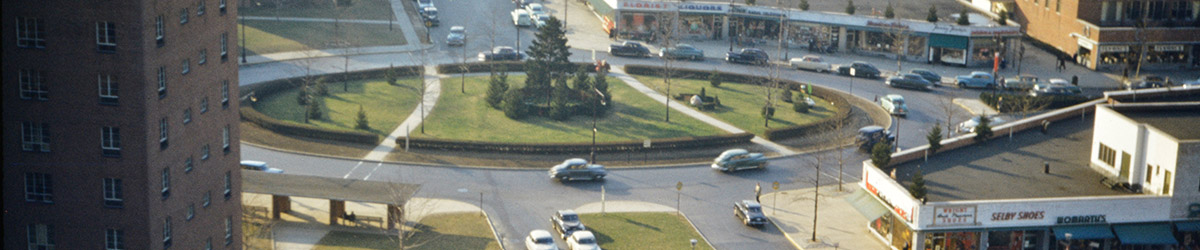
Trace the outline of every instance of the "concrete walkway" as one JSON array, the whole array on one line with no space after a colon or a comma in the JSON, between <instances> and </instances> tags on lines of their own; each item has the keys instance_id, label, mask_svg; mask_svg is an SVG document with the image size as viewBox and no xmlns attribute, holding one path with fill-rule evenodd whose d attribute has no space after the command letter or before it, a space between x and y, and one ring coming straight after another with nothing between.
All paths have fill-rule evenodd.
<instances>
[{"instance_id":1,"label":"concrete walkway","mask_svg":"<svg viewBox=\"0 0 1200 250\"><path fill-rule=\"evenodd\" d=\"M984 103L978 99L954 98L953 102L969 112L974 116L977 116L985 114L990 115L995 115L1000 113L997 110Z\"/></svg>"},{"instance_id":2,"label":"concrete walkway","mask_svg":"<svg viewBox=\"0 0 1200 250\"><path fill-rule=\"evenodd\" d=\"M574 209L578 213L624 212L675 212L676 208L668 206L654 203L639 201L618 200L616 201L596 202L585 204Z\"/></svg>"},{"instance_id":3,"label":"concrete walkway","mask_svg":"<svg viewBox=\"0 0 1200 250\"><path fill-rule=\"evenodd\" d=\"M395 26L399 28L405 39L406 44L397 46L385 46L342 48L316 49L312 50L282 52L249 56L245 56L245 62L239 62L244 65L284 61L326 57L394 53L400 53L433 48L433 44L425 45L421 43L411 19L405 10L402 0L390 0L392 9L394 13L395 21L379 20L368 20L348 19L338 20L326 18L280 17L245 16L241 17L250 20L272 20L298 22L339 22L373 24L388 24L394 22Z\"/></svg>"},{"instance_id":4,"label":"concrete walkway","mask_svg":"<svg viewBox=\"0 0 1200 250\"><path fill-rule=\"evenodd\" d=\"M684 104L671 100L667 104L666 97L645 85L636 79L627 74L619 67L612 67L610 74L611 74L639 92L648 96L656 102L668 105L675 110L725 131L731 133L744 133L746 131L696 110L691 108ZM751 142L761 145L773 151L783 155L792 155L797 153L784 146L770 141L756 135Z\"/></svg>"},{"instance_id":5,"label":"concrete walkway","mask_svg":"<svg viewBox=\"0 0 1200 250\"><path fill-rule=\"evenodd\" d=\"M368 161L381 161L398 146L396 138L408 135L419 127L423 121L432 111L440 95L441 89L440 78L444 76L438 74L434 65L425 65L424 79L422 83L426 86L422 101L410 115L401 123L375 148L362 159Z\"/></svg>"},{"instance_id":6,"label":"concrete walkway","mask_svg":"<svg viewBox=\"0 0 1200 250\"><path fill-rule=\"evenodd\" d=\"M764 213L797 249L805 250L812 249L890 249L868 230L869 222L876 218L866 218L852 202L862 198L874 199L856 184L848 183L840 193L835 185L821 186L817 215L816 241L812 241L813 231L813 202L814 188L765 193L760 198Z\"/></svg>"}]
</instances>

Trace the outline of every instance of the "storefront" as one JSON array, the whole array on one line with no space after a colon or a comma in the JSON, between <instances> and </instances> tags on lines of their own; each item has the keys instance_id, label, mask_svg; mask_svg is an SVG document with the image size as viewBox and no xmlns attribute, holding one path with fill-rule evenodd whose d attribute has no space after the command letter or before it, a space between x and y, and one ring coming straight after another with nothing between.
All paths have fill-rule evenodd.
<instances>
[{"instance_id":1,"label":"storefront","mask_svg":"<svg viewBox=\"0 0 1200 250\"><path fill-rule=\"evenodd\" d=\"M785 26L785 41L791 48L804 48L815 51L834 51L839 43L842 27L832 25L794 21L788 21Z\"/></svg>"},{"instance_id":2,"label":"storefront","mask_svg":"<svg viewBox=\"0 0 1200 250\"><path fill-rule=\"evenodd\" d=\"M617 38L647 41L655 41L660 37L665 35L663 32L669 31L672 24L670 20L674 20L677 13L675 3L632 1L621 1L616 12L617 20L615 26Z\"/></svg>"},{"instance_id":3,"label":"storefront","mask_svg":"<svg viewBox=\"0 0 1200 250\"><path fill-rule=\"evenodd\" d=\"M615 27L616 17L615 12L619 4L617 0L586 0L585 3L595 14L601 23L602 27L601 27L605 32L610 34L610 37L615 34L611 33Z\"/></svg>"},{"instance_id":4,"label":"storefront","mask_svg":"<svg viewBox=\"0 0 1200 250\"><path fill-rule=\"evenodd\" d=\"M745 46L753 45L755 43L761 43L767 41L778 41L781 25L781 20L786 20L786 12L783 10L771 8L751 6L740 6L734 5L730 10L730 18L729 32L730 36L736 38Z\"/></svg>"},{"instance_id":5,"label":"storefront","mask_svg":"<svg viewBox=\"0 0 1200 250\"><path fill-rule=\"evenodd\" d=\"M676 35L688 39L698 40L705 39L719 40L724 37L723 32L724 24L729 8L729 4L693 3L682 3L678 5L681 27Z\"/></svg>"}]
</instances>

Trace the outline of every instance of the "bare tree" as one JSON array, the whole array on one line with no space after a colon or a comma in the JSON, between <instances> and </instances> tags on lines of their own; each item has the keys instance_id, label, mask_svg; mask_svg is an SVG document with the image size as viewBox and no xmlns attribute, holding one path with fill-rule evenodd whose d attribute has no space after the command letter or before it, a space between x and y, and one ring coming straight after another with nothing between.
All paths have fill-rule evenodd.
<instances>
[{"instance_id":1,"label":"bare tree","mask_svg":"<svg viewBox=\"0 0 1200 250\"><path fill-rule=\"evenodd\" d=\"M395 210L388 207L389 213L396 213L398 216L389 216L388 224L396 224L395 230L398 249L402 250L418 248L428 243L435 241L441 237L441 234L432 233L433 229L420 223L422 218L433 213L435 207L432 199L413 198L420 190L420 185L393 183L389 183L389 196L393 203L389 205L395 206Z\"/></svg>"},{"instance_id":2,"label":"bare tree","mask_svg":"<svg viewBox=\"0 0 1200 250\"><path fill-rule=\"evenodd\" d=\"M1008 110L1017 114L1022 119L1028 116L1029 114L1040 111L1049 106L1049 99L1040 97L1022 96L1016 96L1011 100L1001 99L1004 105L1009 107Z\"/></svg>"},{"instance_id":3,"label":"bare tree","mask_svg":"<svg viewBox=\"0 0 1200 250\"><path fill-rule=\"evenodd\" d=\"M838 164L838 191L843 191L844 178L844 166L847 159L845 150L848 146L853 145L852 141L855 135L856 131L851 128L852 122L852 118L848 117L847 118L835 120L825 127L829 128L822 131L829 131L821 133L827 138L821 141L829 144L825 148L834 150L836 154L834 157ZM849 103L834 103L834 105L842 105L849 106ZM793 100L796 101L804 101L802 100Z\"/></svg>"},{"instance_id":4,"label":"bare tree","mask_svg":"<svg viewBox=\"0 0 1200 250\"><path fill-rule=\"evenodd\" d=\"M342 53L343 64L341 67L343 74L339 79L343 84L343 91L348 93L349 71L349 65L350 57L361 53L361 49L358 45L358 39L356 38L345 36L340 36L340 38L336 39L337 43L336 46L341 47Z\"/></svg>"},{"instance_id":5,"label":"bare tree","mask_svg":"<svg viewBox=\"0 0 1200 250\"><path fill-rule=\"evenodd\" d=\"M242 210L242 249L264 249L263 242L270 243L275 242L273 230L277 224L271 217L269 210L261 210L265 207L249 206L245 206ZM257 203L252 201L267 196L263 195L258 195L250 201L245 203ZM274 249L274 246L268 245L266 249ZM266 212L266 214L261 214L258 212Z\"/></svg>"},{"instance_id":6,"label":"bare tree","mask_svg":"<svg viewBox=\"0 0 1200 250\"><path fill-rule=\"evenodd\" d=\"M664 12L659 14L657 19L659 22L658 32L656 35L661 43L660 49L665 49L673 46L677 38L675 33L678 29L678 12ZM665 111L665 121L670 123L670 113L671 91L672 78L675 72L675 68L674 61L668 58L664 55L662 59L663 65L662 76L665 87L665 102L666 106ZM663 23L665 19L667 23L664 25Z\"/></svg>"},{"instance_id":7,"label":"bare tree","mask_svg":"<svg viewBox=\"0 0 1200 250\"><path fill-rule=\"evenodd\" d=\"M951 134L954 129L952 125L955 114L959 107L954 102L952 97L948 96L941 96L937 98L937 105L941 110L945 118L946 125L945 134L945 138L950 138Z\"/></svg>"},{"instance_id":8,"label":"bare tree","mask_svg":"<svg viewBox=\"0 0 1200 250\"><path fill-rule=\"evenodd\" d=\"M895 54L896 58L897 69L896 74L901 74L902 70L902 63L904 58L906 57L907 51L906 41L910 36L912 32L908 26L898 23L894 23L884 29L886 37L889 39L891 51Z\"/></svg>"}]
</instances>

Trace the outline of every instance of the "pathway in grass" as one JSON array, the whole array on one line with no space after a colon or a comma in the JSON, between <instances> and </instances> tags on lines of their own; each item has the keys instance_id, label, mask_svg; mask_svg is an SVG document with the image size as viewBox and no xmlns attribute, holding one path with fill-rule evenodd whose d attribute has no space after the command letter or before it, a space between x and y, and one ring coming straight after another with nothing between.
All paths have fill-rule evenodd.
<instances>
[{"instance_id":1,"label":"pathway in grass","mask_svg":"<svg viewBox=\"0 0 1200 250\"><path fill-rule=\"evenodd\" d=\"M391 30L385 24L340 23L336 28L334 23L328 22L295 22L267 20L244 20L244 25L238 26L245 29L245 44L248 55L259 55L278 52L347 47L358 47L406 45L407 41L399 28Z\"/></svg>"},{"instance_id":2,"label":"pathway in grass","mask_svg":"<svg viewBox=\"0 0 1200 250\"><path fill-rule=\"evenodd\" d=\"M360 105L366 113L371 128L368 132L385 136L397 127L396 126L414 110L418 102L418 92L421 81L417 78L402 78L397 81L397 86L388 85L385 80L379 79L349 81L349 91L343 91L343 84L338 82L327 83L331 95L323 98L321 110L323 114L322 120L310 120L310 124L326 128L345 130L354 130L355 123ZM277 119L299 123L304 123L305 109L296 102L300 90L296 88L260 98L254 107L258 111Z\"/></svg>"},{"instance_id":3,"label":"pathway in grass","mask_svg":"<svg viewBox=\"0 0 1200 250\"><path fill-rule=\"evenodd\" d=\"M708 244L684 217L675 213L651 212L631 212L633 213L581 214L580 218L595 235L600 246L604 249L612 250L633 249L691 249L690 240L695 239L699 241L695 249L713 249Z\"/></svg>"},{"instance_id":4,"label":"pathway in grass","mask_svg":"<svg viewBox=\"0 0 1200 250\"><path fill-rule=\"evenodd\" d=\"M703 112L742 129L757 135L762 135L764 131L770 128L778 128L788 127L811 123L833 115L834 111L829 102L814 96L813 100L818 104L807 113L800 113L793 111L791 103L774 100L776 109L775 115L770 121L770 127L764 127L764 120L760 113L765 102L764 91L761 86L726 82L717 87L712 87L708 81L685 79L672 79L671 92L672 96L682 93L699 93L703 87L707 96L717 96L722 104L714 110ZM665 93L666 86L662 78L658 77L639 75L631 75L637 80L661 93Z\"/></svg>"},{"instance_id":5,"label":"pathway in grass","mask_svg":"<svg viewBox=\"0 0 1200 250\"><path fill-rule=\"evenodd\" d=\"M406 240L409 249L414 250L465 249L479 249L494 250L500 248L485 217L476 212L468 213L444 213L425 216L417 227L417 231ZM399 249L398 237L392 235L337 231L332 231L324 236L315 246L313 250L347 250L370 249Z\"/></svg>"},{"instance_id":6,"label":"pathway in grass","mask_svg":"<svg viewBox=\"0 0 1200 250\"><path fill-rule=\"evenodd\" d=\"M238 8L239 16L290 17L329 18L354 19L383 20L393 20L393 11L390 1L386 0L358 0L344 2L353 3L349 6L343 6L336 8L332 5L333 1L288 2L289 4L279 8L273 5L276 1L269 1L259 5L251 4Z\"/></svg>"},{"instance_id":7,"label":"pathway in grass","mask_svg":"<svg viewBox=\"0 0 1200 250\"><path fill-rule=\"evenodd\" d=\"M484 100L488 86L488 76L470 76L466 78L466 94L461 94L461 78L454 76L442 79L442 96L431 114L425 122L425 134L419 136L446 139L505 142L543 143L548 142L591 142L592 120L590 116L575 116L566 121L557 121L547 118L530 116L518 121L507 118L502 111L489 107ZM674 112L669 123L664 121L664 106L635 91L616 78L610 77L608 81L612 98L612 109L610 113L600 118L597 124L598 130L597 141L638 141L648 138L662 138L717 135L725 132L690 117ZM523 86L525 76L513 74L507 78L513 87Z\"/></svg>"}]
</instances>

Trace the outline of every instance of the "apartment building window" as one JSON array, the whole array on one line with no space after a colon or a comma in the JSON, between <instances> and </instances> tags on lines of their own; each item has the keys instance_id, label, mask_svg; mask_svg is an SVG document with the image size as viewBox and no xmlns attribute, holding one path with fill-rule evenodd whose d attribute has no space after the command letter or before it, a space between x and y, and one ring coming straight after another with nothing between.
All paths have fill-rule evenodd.
<instances>
[{"instance_id":1,"label":"apartment building window","mask_svg":"<svg viewBox=\"0 0 1200 250\"><path fill-rule=\"evenodd\" d=\"M188 108L183 111L183 122L184 124L188 124L190 123L192 119L192 115L191 108Z\"/></svg>"},{"instance_id":2,"label":"apartment building window","mask_svg":"<svg viewBox=\"0 0 1200 250\"><path fill-rule=\"evenodd\" d=\"M22 148L24 151L35 152L50 152L49 141L49 134L48 123L22 122Z\"/></svg>"},{"instance_id":3,"label":"apartment building window","mask_svg":"<svg viewBox=\"0 0 1200 250\"><path fill-rule=\"evenodd\" d=\"M1163 172L1164 179L1163 183L1163 187L1162 194L1165 195L1171 194L1171 186L1173 182L1172 176L1172 172L1168 170Z\"/></svg>"},{"instance_id":4,"label":"apartment building window","mask_svg":"<svg viewBox=\"0 0 1200 250\"><path fill-rule=\"evenodd\" d=\"M224 179L224 196L225 200L229 200L230 199L232 194L231 190L232 186L231 177L231 172L227 171L225 174Z\"/></svg>"},{"instance_id":5,"label":"apartment building window","mask_svg":"<svg viewBox=\"0 0 1200 250\"><path fill-rule=\"evenodd\" d=\"M1056 0L1055 5L1055 11L1060 13L1061 11L1061 5L1063 0Z\"/></svg>"},{"instance_id":6,"label":"apartment building window","mask_svg":"<svg viewBox=\"0 0 1200 250\"><path fill-rule=\"evenodd\" d=\"M227 61L228 55L227 33L222 33L220 39L220 57L222 62L223 62Z\"/></svg>"},{"instance_id":7,"label":"apartment building window","mask_svg":"<svg viewBox=\"0 0 1200 250\"><path fill-rule=\"evenodd\" d=\"M165 45L165 29L163 17L164 16L160 15L156 17L156 43L158 47L161 47Z\"/></svg>"},{"instance_id":8,"label":"apartment building window","mask_svg":"<svg viewBox=\"0 0 1200 250\"><path fill-rule=\"evenodd\" d=\"M194 204L191 204L191 202L187 208L186 216L186 220L189 221L195 217L195 209Z\"/></svg>"},{"instance_id":9,"label":"apartment building window","mask_svg":"<svg viewBox=\"0 0 1200 250\"><path fill-rule=\"evenodd\" d=\"M108 207L112 207L116 208L123 207L123 184L121 179L113 178L104 178L103 181L104 201L104 205Z\"/></svg>"},{"instance_id":10,"label":"apartment building window","mask_svg":"<svg viewBox=\"0 0 1200 250\"><path fill-rule=\"evenodd\" d=\"M189 157L185 159L184 166L185 173L191 172L194 167L194 163L193 158L189 156Z\"/></svg>"},{"instance_id":11,"label":"apartment building window","mask_svg":"<svg viewBox=\"0 0 1200 250\"><path fill-rule=\"evenodd\" d=\"M212 250L212 241L211 237L210 237L206 239L205 248L205 250Z\"/></svg>"},{"instance_id":12,"label":"apartment building window","mask_svg":"<svg viewBox=\"0 0 1200 250\"><path fill-rule=\"evenodd\" d=\"M200 109L201 114L206 113L208 110L208 99L207 97L203 97L201 102Z\"/></svg>"},{"instance_id":13,"label":"apartment building window","mask_svg":"<svg viewBox=\"0 0 1200 250\"><path fill-rule=\"evenodd\" d=\"M108 22L97 22L96 27L96 39L97 47L98 51L108 53L114 53L116 48L116 31L114 22Z\"/></svg>"},{"instance_id":14,"label":"apartment building window","mask_svg":"<svg viewBox=\"0 0 1200 250\"><path fill-rule=\"evenodd\" d=\"M1187 20L1194 19L1192 16L1192 3L1185 1L1179 1L1172 3L1175 5L1172 9L1172 18L1179 20Z\"/></svg>"},{"instance_id":15,"label":"apartment building window","mask_svg":"<svg viewBox=\"0 0 1200 250\"><path fill-rule=\"evenodd\" d=\"M116 81L114 76L107 74L99 74L97 80L98 78L98 86L100 102L102 104L110 105L114 105L118 104L119 96L119 87Z\"/></svg>"},{"instance_id":16,"label":"apartment building window","mask_svg":"<svg viewBox=\"0 0 1200 250\"><path fill-rule=\"evenodd\" d=\"M164 219L163 230L163 243L164 249L171 247L172 231L171 220L170 216L169 216Z\"/></svg>"},{"instance_id":17,"label":"apartment building window","mask_svg":"<svg viewBox=\"0 0 1200 250\"><path fill-rule=\"evenodd\" d=\"M225 245L230 245L233 241L233 225L231 217L227 217L225 221Z\"/></svg>"},{"instance_id":18,"label":"apartment building window","mask_svg":"<svg viewBox=\"0 0 1200 250\"><path fill-rule=\"evenodd\" d=\"M227 0L219 0L219 11L221 15L225 15L226 13L226 4Z\"/></svg>"},{"instance_id":19,"label":"apartment building window","mask_svg":"<svg viewBox=\"0 0 1200 250\"><path fill-rule=\"evenodd\" d=\"M207 50L205 49L201 49L199 52L199 54L198 65L202 65L206 63L207 61Z\"/></svg>"},{"instance_id":20,"label":"apartment building window","mask_svg":"<svg viewBox=\"0 0 1200 250\"><path fill-rule=\"evenodd\" d=\"M41 224L32 224L27 227L27 234L29 249L35 249L39 250L46 249L54 249L55 244L54 241L53 228L51 225Z\"/></svg>"},{"instance_id":21,"label":"apartment building window","mask_svg":"<svg viewBox=\"0 0 1200 250\"><path fill-rule=\"evenodd\" d=\"M169 168L163 168L161 176L161 190L162 198L165 199L169 197L170 195L170 188L171 184L170 179L170 175Z\"/></svg>"},{"instance_id":22,"label":"apartment building window","mask_svg":"<svg viewBox=\"0 0 1200 250\"><path fill-rule=\"evenodd\" d=\"M231 151L230 142L230 129L228 125L223 128L222 140L223 144L223 152L227 154Z\"/></svg>"},{"instance_id":23,"label":"apartment building window","mask_svg":"<svg viewBox=\"0 0 1200 250\"><path fill-rule=\"evenodd\" d=\"M1148 18L1155 20L1159 20L1166 19L1168 16L1167 3L1162 1L1148 1Z\"/></svg>"},{"instance_id":24,"label":"apartment building window","mask_svg":"<svg viewBox=\"0 0 1200 250\"><path fill-rule=\"evenodd\" d=\"M201 147L201 160L205 160L209 159L210 155L210 149L208 144L205 144L205 145Z\"/></svg>"},{"instance_id":25,"label":"apartment building window","mask_svg":"<svg viewBox=\"0 0 1200 250\"><path fill-rule=\"evenodd\" d=\"M187 74L190 72L190 60L188 59L183 59L181 63L181 68L182 66L181 73L182 74L186 75Z\"/></svg>"},{"instance_id":26,"label":"apartment building window","mask_svg":"<svg viewBox=\"0 0 1200 250\"><path fill-rule=\"evenodd\" d=\"M166 149L168 146L168 132L169 134L168 126L168 122L167 118L162 118L160 121L160 149Z\"/></svg>"},{"instance_id":27,"label":"apartment building window","mask_svg":"<svg viewBox=\"0 0 1200 250\"><path fill-rule=\"evenodd\" d=\"M121 250L125 249L123 241L124 237L123 234L123 230L108 228L110 229L106 229L106 250Z\"/></svg>"},{"instance_id":28,"label":"apartment building window","mask_svg":"<svg viewBox=\"0 0 1200 250\"><path fill-rule=\"evenodd\" d=\"M1113 149L1102 143L1099 146L1098 159L1107 164L1114 167L1116 166L1115 163L1116 151Z\"/></svg>"},{"instance_id":29,"label":"apartment building window","mask_svg":"<svg viewBox=\"0 0 1200 250\"><path fill-rule=\"evenodd\" d=\"M18 72L19 78L20 98L25 99L48 100L48 89L44 84L43 72L35 70L23 69Z\"/></svg>"},{"instance_id":30,"label":"apartment building window","mask_svg":"<svg viewBox=\"0 0 1200 250\"><path fill-rule=\"evenodd\" d=\"M187 8L183 8L180 12L180 24L186 24L188 21L188 10Z\"/></svg>"},{"instance_id":31,"label":"apartment building window","mask_svg":"<svg viewBox=\"0 0 1200 250\"><path fill-rule=\"evenodd\" d=\"M166 71L166 66L160 66L157 73L158 89L159 99L164 98L166 95L167 86Z\"/></svg>"},{"instance_id":32,"label":"apartment building window","mask_svg":"<svg viewBox=\"0 0 1200 250\"><path fill-rule=\"evenodd\" d=\"M211 203L211 191L207 191L202 197L202 207L207 208Z\"/></svg>"},{"instance_id":33,"label":"apartment building window","mask_svg":"<svg viewBox=\"0 0 1200 250\"><path fill-rule=\"evenodd\" d=\"M17 43L18 47L27 48L44 48L46 43L45 38L45 31L38 18L20 17L16 17L16 23Z\"/></svg>"},{"instance_id":34,"label":"apartment building window","mask_svg":"<svg viewBox=\"0 0 1200 250\"><path fill-rule=\"evenodd\" d=\"M198 5L197 8L197 16L201 16L205 14L206 9L206 5L204 1L205 0L201 0Z\"/></svg>"},{"instance_id":35,"label":"apartment building window","mask_svg":"<svg viewBox=\"0 0 1200 250\"><path fill-rule=\"evenodd\" d=\"M1125 17L1130 20L1137 20L1141 18L1143 10L1143 6L1141 1L1130 1L1128 8L1125 9L1126 13L1125 12Z\"/></svg>"},{"instance_id":36,"label":"apartment building window","mask_svg":"<svg viewBox=\"0 0 1200 250\"><path fill-rule=\"evenodd\" d=\"M223 108L228 108L229 100L229 91L230 93L229 85L229 81L227 80L223 80L221 84L221 103Z\"/></svg>"},{"instance_id":37,"label":"apartment building window","mask_svg":"<svg viewBox=\"0 0 1200 250\"><path fill-rule=\"evenodd\" d=\"M119 157L121 148L121 141L119 128L115 127L102 127L102 143L101 147L103 156Z\"/></svg>"},{"instance_id":38,"label":"apartment building window","mask_svg":"<svg viewBox=\"0 0 1200 250\"><path fill-rule=\"evenodd\" d=\"M25 193L26 201L49 203L53 203L53 188L51 175L40 173L25 173Z\"/></svg>"}]
</instances>

